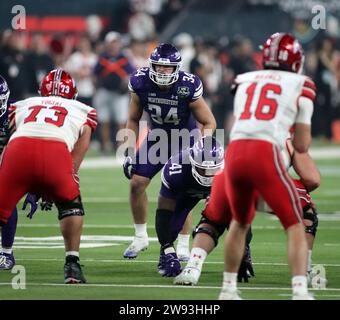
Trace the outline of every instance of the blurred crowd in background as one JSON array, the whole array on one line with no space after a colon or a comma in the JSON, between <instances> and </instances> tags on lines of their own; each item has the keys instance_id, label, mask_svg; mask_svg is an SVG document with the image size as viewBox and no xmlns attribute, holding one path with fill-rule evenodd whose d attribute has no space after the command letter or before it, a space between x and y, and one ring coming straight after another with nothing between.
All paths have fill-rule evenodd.
<instances>
[{"instance_id":1,"label":"blurred crowd in background","mask_svg":"<svg viewBox=\"0 0 340 320\"><path fill-rule=\"evenodd\" d=\"M179 16L186 5L188 1L149 1L132 0L124 2L126 6L114 12L104 24L95 16L87 17L85 32L62 33L17 31L10 29L3 29L0 34L0 74L6 78L10 87L12 100L22 99L37 94L41 78L51 69L61 67L71 73L76 81L79 93L78 100L97 108L99 127L92 145L107 154L113 153L116 147L114 137L117 130L124 127L127 119L129 98L127 86L130 74L138 68L148 66L148 59L151 52L158 43L163 41L159 35ZM235 34L231 37L220 35L193 35L182 30L165 40L174 44L181 51L183 62L183 70L196 74L202 79L204 86L204 95L212 109L219 128L224 128L227 136L230 129L233 99L229 89L234 77L238 74L261 68L261 51L253 39L241 34ZM339 37L321 31L313 40L303 44L305 51L305 73L315 80L318 92L313 119L313 135L340 144L340 62ZM297 19L292 30L274 30L277 31L301 31L304 23ZM268 30L268 34L263 34L263 41L272 32Z\"/></svg>"}]
</instances>

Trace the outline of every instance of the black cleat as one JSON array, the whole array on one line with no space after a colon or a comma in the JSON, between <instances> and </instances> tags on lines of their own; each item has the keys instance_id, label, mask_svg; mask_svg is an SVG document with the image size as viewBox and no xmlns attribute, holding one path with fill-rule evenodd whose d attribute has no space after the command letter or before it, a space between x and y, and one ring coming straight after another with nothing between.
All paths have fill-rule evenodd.
<instances>
[{"instance_id":1,"label":"black cleat","mask_svg":"<svg viewBox=\"0 0 340 320\"><path fill-rule=\"evenodd\" d=\"M81 269L81 267L79 263L79 258L75 256L67 256L66 259L64 267L64 283L67 284L75 284L86 283L86 280Z\"/></svg>"}]
</instances>

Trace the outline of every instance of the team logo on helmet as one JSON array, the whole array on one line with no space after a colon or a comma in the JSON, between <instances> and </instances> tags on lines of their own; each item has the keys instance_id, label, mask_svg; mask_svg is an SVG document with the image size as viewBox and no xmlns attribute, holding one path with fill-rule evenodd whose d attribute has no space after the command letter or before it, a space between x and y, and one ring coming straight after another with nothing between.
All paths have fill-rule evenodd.
<instances>
[{"instance_id":1,"label":"team logo on helmet","mask_svg":"<svg viewBox=\"0 0 340 320\"><path fill-rule=\"evenodd\" d=\"M191 163L192 169L192 174L196 181L201 185L206 187L210 187L212 185L213 177L217 174L221 172L224 166L224 152L223 148L219 142L213 137L209 136L205 136L196 142L189 152L189 158Z\"/></svg>"}]
</instances>

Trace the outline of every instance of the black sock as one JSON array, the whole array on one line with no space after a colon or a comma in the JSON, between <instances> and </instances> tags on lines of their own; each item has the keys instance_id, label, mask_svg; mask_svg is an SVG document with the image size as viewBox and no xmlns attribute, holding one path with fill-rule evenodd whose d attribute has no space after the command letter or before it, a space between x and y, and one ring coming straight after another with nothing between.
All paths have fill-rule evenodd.
<instances>
[{"instance_id":1,"label":"black sock","mask_svg":"<svg viewBox=\"0 0 340 320\"><path fill-rule=\"evenodd\" d=\"M168 247L173 246L172 240L173 238L171 232L171 220L173 216L174 213L172 211L164 209L157 209L156 212L156 230L159 242L160 243L162 247Z\"/></svg>"}]
</instances>

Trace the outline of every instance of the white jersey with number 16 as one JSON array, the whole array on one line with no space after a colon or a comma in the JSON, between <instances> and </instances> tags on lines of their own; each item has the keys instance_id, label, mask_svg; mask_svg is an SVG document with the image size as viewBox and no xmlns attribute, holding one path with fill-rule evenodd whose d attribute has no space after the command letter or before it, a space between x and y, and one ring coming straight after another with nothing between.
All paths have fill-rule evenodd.
<instances>
[{"instance_id":1,"label":"white jersey with number 16","mask_svg":"<svg viewBox=\"0 0 340 320\"><path fill-rule=\"evenodd\" d=\"M315 98L315 83L308 77L290 72L274 70L263 70L242 74L236 77L235 82L237 86L234 102L234 113L236 120L230 134L230 140L249 139L265 140L278 145L281 149L285 147L285 142L290 130L295 123L311 124L311 119L313 112L313 102Z\"/></svg>"}]
</instances>

